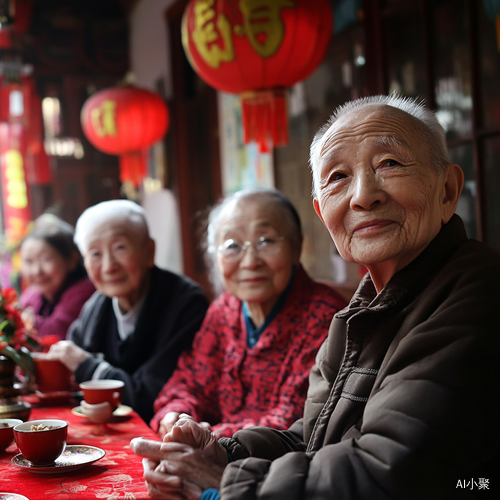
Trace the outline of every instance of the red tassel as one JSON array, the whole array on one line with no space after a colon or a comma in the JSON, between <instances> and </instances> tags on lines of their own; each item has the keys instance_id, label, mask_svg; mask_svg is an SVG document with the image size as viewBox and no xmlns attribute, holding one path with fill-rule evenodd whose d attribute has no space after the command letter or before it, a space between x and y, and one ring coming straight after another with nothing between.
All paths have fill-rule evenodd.
<instances>
[{"instance_id":1,"label":"red tassel","mask_svg":"<svg viewBox=\"0 0 500 500\"><path fill-rule=\"evenodd\" d=\"M128 181L132 183L137 188L143 180L147 172L147 150L141 150L139 151L130 152L120 156L120 179L122 183Z\"/></svg>"},{"instance_id":2,"label":"red tassel","mask_svg":"<svg viewBox=\"0 0 500 500\"><path fill-rule=\"evenodd\" d=\"M276 146L282 146L288 143L288 132L286 99L283 89L272 89L245 93L241 95L243 130L244 134L243 138L245 145L253 140L258 143L260 152L270 152L270 144Z\"/></svg>"}]
</instances>

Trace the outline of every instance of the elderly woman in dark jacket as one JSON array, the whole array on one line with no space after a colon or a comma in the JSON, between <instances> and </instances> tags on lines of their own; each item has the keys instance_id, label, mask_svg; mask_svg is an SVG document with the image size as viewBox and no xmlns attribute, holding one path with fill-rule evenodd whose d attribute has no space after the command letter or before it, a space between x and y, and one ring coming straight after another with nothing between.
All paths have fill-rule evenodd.
<instances>
[{"instance_id":1,"label":"elderly woman in dark jacket","mask_svg":"<svg viewBox=\"0 0 500 500\"><path fill-rule=\"evenodd\" d=\"M314 205L344 259L366 265L368 271L346 310L337 313L311 373L304 417L284 432L260 426L240 431L231 438L218 440L189 418L180 419L161 445L143 440L133 441L133 450L150 458L144 462L146 480L152 496L158 497L197 499L217 498L230 499L386 500L457 499L464 493L482 498L485 489L495 489L498 497L499 441L496 406L500 379L497 367L500 351L500 323L496 310L500 301L500 255L479 242L467 238L462 221L454 213L463 184L461 167L450 162L443 130L432 113L419 104L393 95L367 98L343 105L313 140L311 155L315 189Z\"/></svg>"}]
</instances>

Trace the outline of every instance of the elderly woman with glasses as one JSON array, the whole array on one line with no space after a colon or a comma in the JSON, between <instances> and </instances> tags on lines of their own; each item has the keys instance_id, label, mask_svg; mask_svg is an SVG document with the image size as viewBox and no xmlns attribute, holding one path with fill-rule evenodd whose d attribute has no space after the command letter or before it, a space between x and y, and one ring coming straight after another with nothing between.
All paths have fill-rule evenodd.
<instances>
[{"instance_id":1,"label":"elderly woman with glasses","mask_svg":"<svg viewBox=\"0 0 500 500\"><path fill-rule=\"evenodd\" d=\"M211 429L219 437L230 436L237 430L258 425L268 425L281 429L287 428L302 412L306 395L308 374L320 346L326 337L333 314L346 305L344 299L331 288L311 280L300 264L302 237L300 220L294 207L283 194L275 190L260 188L238 192L226 198L210 212L207 236L207 253L213 264L213 278L220 290L220 280L225 290L210 306L201 329L195 337L192 348L180 357L176 370L162 390L155 403L156 414L150 424L162 436L170 430L181 414L188 414Z\"/></svg>"}]
</instances>

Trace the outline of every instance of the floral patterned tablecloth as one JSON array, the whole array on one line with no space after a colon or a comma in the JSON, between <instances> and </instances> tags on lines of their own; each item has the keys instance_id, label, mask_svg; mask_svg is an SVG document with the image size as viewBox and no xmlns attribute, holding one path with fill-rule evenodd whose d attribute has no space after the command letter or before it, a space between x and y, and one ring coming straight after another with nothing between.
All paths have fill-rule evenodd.
<instances>
[{"instance_id":1,"label":"floral patterned tablecloth","mask_svg":"<svg viewBox=\"0 0 500 500\"><path fill-rule=\"evenodd\" d=\"M13 465L10 460L19 452L14 443L4 453L0 453L0 492L6 492L22 494L30 500L60 500L73 499L77 500L96 499L143 499L148 497L143 478L142 460L132 452L129 445L131 439L140 436L159 440L157 436L135 412L123 417L113 417L109 423L97 425L92 423L84 416L78 416L71 412L76 403L70 406L33 407L29 419L54 418L69 421L67 445L81 444L94 446L105 450L106 455L101 459L80 469L59 474L36 474Z\"/></svg>"}]
</instances>

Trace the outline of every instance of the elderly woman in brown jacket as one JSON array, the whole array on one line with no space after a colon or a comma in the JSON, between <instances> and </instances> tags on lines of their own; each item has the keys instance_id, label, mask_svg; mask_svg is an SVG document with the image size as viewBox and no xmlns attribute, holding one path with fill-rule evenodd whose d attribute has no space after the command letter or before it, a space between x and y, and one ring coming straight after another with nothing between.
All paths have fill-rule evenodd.
<instances>
[{"instance_id":1,"label":"elderly woman in brown jacket","mask_svg":"<svg viewBox=\"0 0 500 500\"><path fill-rule=\"evenodd\" d=\"M310 387L303 417L284 432L264 427L251 428L219 441L189 418L181 419L160 444L135 439L132 445L136 453L149 458L143 462L150 495L156 498L220 499L319 500L451 499L483 495L485 489L500 491L493 478L498 476L500 440L496 408L500 379L497 364L500 357L500 322L496 313L500 298L500 255L479 242L467 238L461 218L454 214L463 184L463 171L449 160L444 132L432 112L415 102L392 95L367 98L348 103L337 110L328 124L316 135L310 151L315 189L314 206L344 259L365 265L368 271L347 308L336 314L310 376Z\"/></svg>"}]
</instances>

